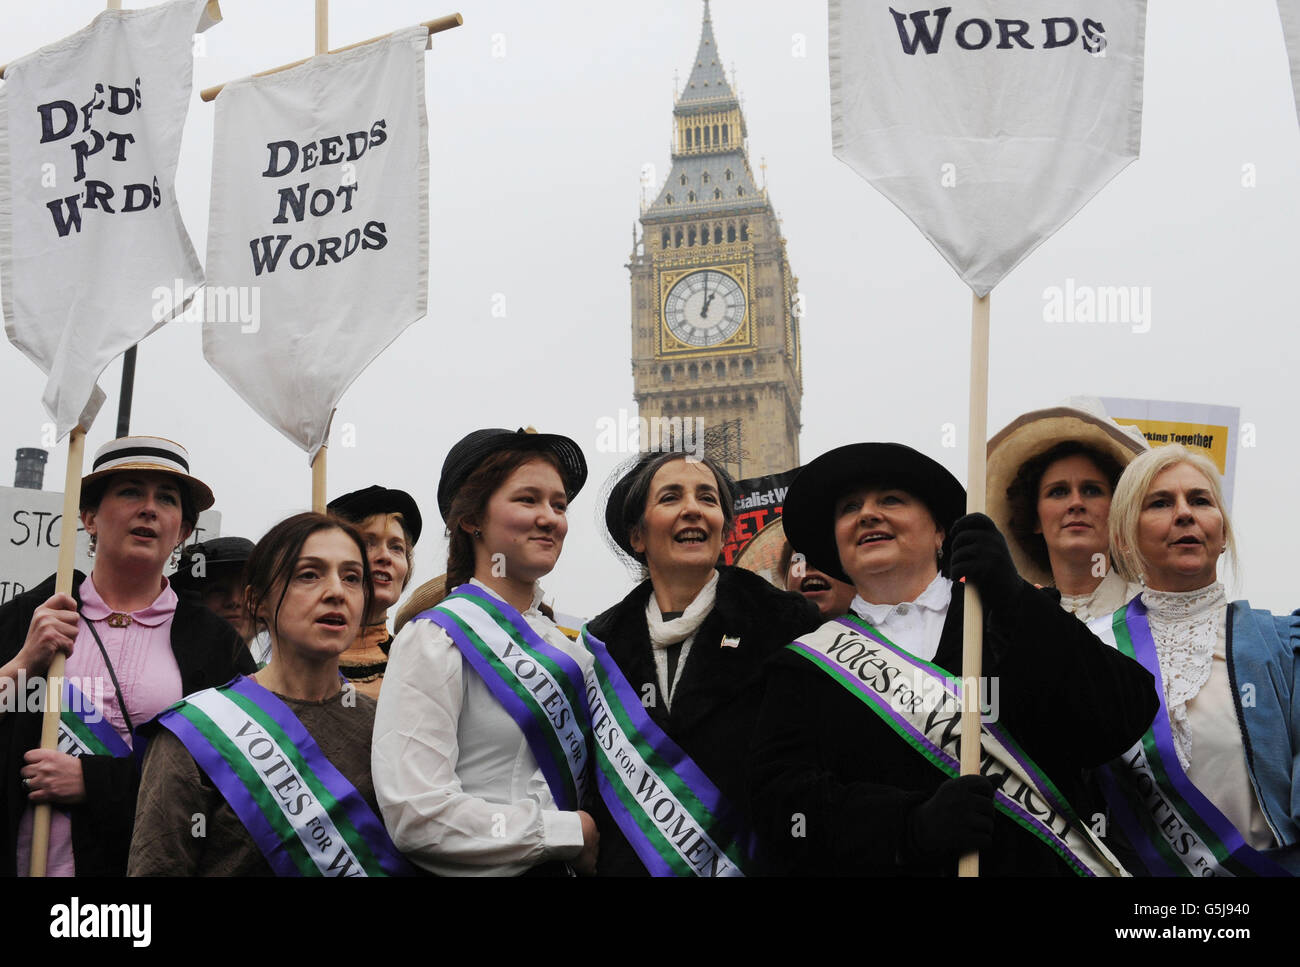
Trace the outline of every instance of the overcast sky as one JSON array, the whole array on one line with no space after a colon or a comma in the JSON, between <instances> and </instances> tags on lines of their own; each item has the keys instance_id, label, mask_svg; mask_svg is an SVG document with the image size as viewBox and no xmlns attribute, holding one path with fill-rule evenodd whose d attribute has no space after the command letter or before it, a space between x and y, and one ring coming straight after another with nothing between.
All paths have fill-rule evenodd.
<instances>
[{"instance_id":1,"label":"overcast sky","mask_svg":"<svg viewBox=\"0 0 1300 967\"><path fill-rule=\"evenodd\" d=\"M430 140L430 310L355 382L339 406L329 458L330 496L376 482L409 490L421 504L428 529L417 550L416 583L442 572L446 555L433 492L446 450L471 428L528 425L573 436L586 450L592 478L573 505L564 557L545 585L561 611L590 616L622 597L631 581L605 547L595 496L621 454L596 451L598 421L633 412L628 263L644 164L668 174L674 71L684 83L699 40L702 3L692 0L648 4L461 0L465 26L436 36L426 60ZM1234 594L1279 612L1300 606L1296 540L1297 397L1296 226L1300 221L1300 132L1275 0L1150 0L1142 156L993 290L989 430L1073 394L1197 401L1238 406L1257 443L1238 454L1235 512L1244 570ZM965 479L970 293L907 218L831 154L825 4L811 0L715 0L712 7L719 52L737 72L756 176L761 159L805 301L802 459L855 440L894 440L922 449ZM195 473L214 487L225 533L253 537L310 502L308 457L263 422L204 362L198 325L178 321L141 344L131 430L174 438L190 448ZM313 49L311 0L221 0L225 20L205 34L176 182L182 213L201 256L207 233L213 106L198 101L196 89L309 55ZM14 348L0 349L0 482L11 483L13 449L41 443L43 374ZM1150 287L1151 326L1045 323L1043 291L1070 279L1081 285ZM0 16L0 61L8 61L83 27L103 6L90 0L6 5ZM453 11L424 0L334 0L329 41L335 47ZM110 397L88 435L87 457L114 434L120 366L114 362L99 381ZM46 488L61 487L66 447L51 455ZM955 446L944 447L944 424L956 425ZM349 426L356 445L340 446L340 433Z\"/></svg>"}]
</instances>

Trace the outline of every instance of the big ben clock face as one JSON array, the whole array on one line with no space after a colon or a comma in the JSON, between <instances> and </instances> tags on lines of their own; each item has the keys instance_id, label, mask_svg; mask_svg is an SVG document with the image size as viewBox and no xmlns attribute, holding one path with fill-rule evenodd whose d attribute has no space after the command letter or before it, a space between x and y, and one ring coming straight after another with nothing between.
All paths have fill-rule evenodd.
<instances>
[{"instance_id":1,"label":"big ben clock face","mask_svg":"<svg viewBox=\"0 0 1300 967\"><path fill-rule=\"evenodd\" d=\"M678 281L669 292L664 305L665 323L676 338L686 345L703 348L718 345L733 336L740 327L744 318L746 303L742 287L731 275L717 270L703 270L689 274Z\"/></svg>"}]
</instances>

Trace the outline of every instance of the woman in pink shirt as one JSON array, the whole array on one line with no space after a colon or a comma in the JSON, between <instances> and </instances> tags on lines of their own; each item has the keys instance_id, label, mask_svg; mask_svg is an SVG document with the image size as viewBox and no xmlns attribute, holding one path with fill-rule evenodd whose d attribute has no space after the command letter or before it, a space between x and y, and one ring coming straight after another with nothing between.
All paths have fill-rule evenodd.
<instances>
[{"instance_id":1,"label":"woman in pink shirt","mask_svg":"<svg viewBox=\"0 0 1300 967\"><path fill-rule=\"evenodd\" d=\"M173 441L152 437L125 437L101 446L81 487L81 520L90 538L95 561L91 576L75 575L72 595L53 593L54 577L0 608L0 689L13 701L0 701L0 822L0 875L28 874L34 806L44 802L54 806L47 871L50 875L123 875L139 778L131 750L134 729L191 691L225 682L239 671L252 671L251 658L231 627L199 605L179 600L162 573L167 561L193 531L199 512L213 505L212 490L190 473L188 452ZM54 655L68 654L58 750L39 749L44 676Z\"/></svg>"}]
</instances>

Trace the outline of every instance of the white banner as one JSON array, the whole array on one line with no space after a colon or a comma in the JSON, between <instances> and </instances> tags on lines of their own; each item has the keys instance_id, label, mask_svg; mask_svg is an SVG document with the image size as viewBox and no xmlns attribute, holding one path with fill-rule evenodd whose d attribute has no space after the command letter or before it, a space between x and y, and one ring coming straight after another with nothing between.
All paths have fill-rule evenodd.
<instances>
[{"instance_id":1,"label":"white banner","mask_svg":"<svg viewBox=\"0 0 1300 967\"><path fill-rule=\"evenodd\" d=\"M179 213L173 183L191 88L193 34L210 26L203 0L178 0L142 10L105 11L82 31L8 64L0 94L0 281L7 337L49 376L42 400L62 436L79 423L88 429L105 397L94 381L116 357L166 322L183 306L162 310L154 296L159 287L192 287L202 281L202 269Z\"/></svg>"},{"instance_id":2,"label":"white banner","mask_svg":"<svg viewBox=\"0 0 1300 967\"><path fill-rule=\"evenodd\" d=\"M1300 119L1300 0L1277 0L1290 66L1293 91L1297 105L1297 115Z\"/></svg>"},{"instance_id":3,"label":"white banner","mask_svg":"<svg viewBox=\"0 0 1300 967\"><path fill-rule=\"evenodd\" d=\"M1056 231L1139 154L1146 0L960 0L933 8L851 0L830 0L830 53L834 153L876 187L915 223L976 294L982 297L1036 247Z\"/></svg>"},{"instance_id":4,"label":"white banner","mask_svg":"<svg viewBox=\"0 0 1300 967\"><path fill-rule=\"evenodd\" d=\"M0 487L0 605L36 586L56 571L62 519L63 493L22 488ZM207 540L220 536L221 513L212 509L199 513L196 529L186 543ZM94 565L88 551L88 537L79 521L77 526L75 568L88 574Z\"/></svg>"},{"instance_id":5,"label":"white banner","mask_svg":"<svg viewBox=\"0 0 1300 967\"><path fill-rule=\"evenodd\" d=\"M428 47L427 29L415 26L351 51L317 57L292 70L228 84L217 98L205 303L204 352L211 365L263 418L313 456L324 442L332 409L358 374L409 325L426 314L428 275L428 158L423 53Z\"/></svg>"}]
</instances>

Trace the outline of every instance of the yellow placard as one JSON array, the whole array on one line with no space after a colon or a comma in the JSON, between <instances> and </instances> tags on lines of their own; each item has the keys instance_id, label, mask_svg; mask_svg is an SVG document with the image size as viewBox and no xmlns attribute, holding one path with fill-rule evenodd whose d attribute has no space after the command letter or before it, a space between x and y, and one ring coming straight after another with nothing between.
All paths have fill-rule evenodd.
<instances>
[{"instance_id":1,"label":"yellow placard","mask_svg":"<svg viewBox=\"0 0 1300 967\"><path fill-rule=\"evenodd\" d=\"M1137 426L1153 448L1172 443L1180 443L1191 451L1203 453L1211 459L1221 474L1225 474L1228 448L1228 426L1134 418L1120 413L1111 416L1117 424Z\"/></svg>"}]
</instances>

